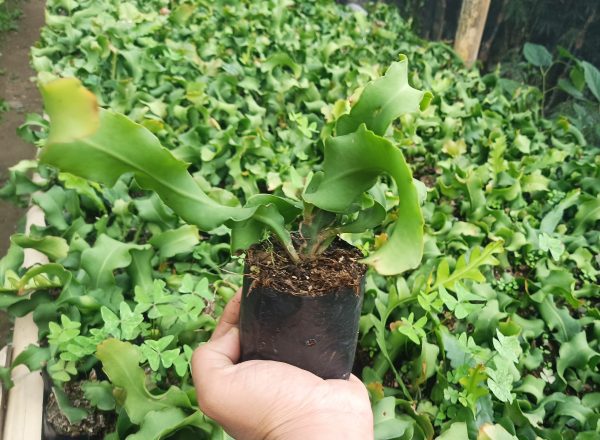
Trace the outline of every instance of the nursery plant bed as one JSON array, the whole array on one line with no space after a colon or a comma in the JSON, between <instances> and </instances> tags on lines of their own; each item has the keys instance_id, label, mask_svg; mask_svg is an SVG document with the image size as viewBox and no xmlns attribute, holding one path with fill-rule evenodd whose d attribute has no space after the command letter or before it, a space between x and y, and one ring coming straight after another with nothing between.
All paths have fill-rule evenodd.
<instances>
[{"instance_id":1,"label":"nursery plant bed","mask_svg":"<svg viewBox=\"0 0 600 440\"><path fill-rule=\"evenodd\" d=\"M323 170L326 138L337 133L336 123L355 106L364 82L379 77L385 67L406 51L415 67L407 76L411 85L436 92L431 106L419 117L404 115L383 136L402 151L415 179L426 232L422 263L406 275L379 275L374 269L367 272L355 371L372 395L376 438L384 438L395 428L420 439L476 437L478 427L482 438L596 438L598 425L598 334L597 329L598 243L598 143L593 116L597 113L597 69L560 48L557 59L545 47L527 44L522 53L531 65L516 72L534 85L503 77L501 69L482 74L478 69L467 69L446 44L419 40L396 11L381 2L368 6L368 18L326 0L311 2L212 2L188 1L171 9L149 1L48 2L49 25L31 56L40 78L69 77L76 73L106 107L105 116L124 114L159 137L161 144L187 165L168 166L164 152L157 159L156 175L165 178L167 170L188 169L192 177L183 176L179 195L198 184L211 193L197 196L211 205L207 210L194 209L195 202L179 203L189 221L171 213L152 188L143 189L129 172L115 182L112 176L120 167L108 163L105 182L96 182L101 167L95 155L84 152L68 162L91 170L78 191L54 169L39 193L58 208L45 210L49 226L36 237L70 246L66 259L49 257L62 274L80 275L75 285L89 308L95 288L112 289L111 337L94 354L98 367L78 361L77 379L90 376L90 368L108 368L110 386L127 387L122 374L134 369L158 393L166 393L172 384L165 373L181 375L154 354L152 365L138 350L177 352L181 373L194 346L207 339L224 306L241 283L241 255L230 257L225 229L206 218L217 212L212 199L234 210L240 249L266 236L260 222L246 221L259 207L245 203L269 201L265 196L300 199L309 174ZM379 193L368 193L356 205L377 227L371 232L342 232L370 256L398 238L392 223L411 211L398 204L408 199L394 196L394 178L388 173L377 182ZM176 299L177 310L199 295L189 314L168 313L170 319L185 318L200 330L179 332L142 312L149 326L138 339L138 325L127 325L132 337L122 337L120 295L128 295L130 309L141 302L130 299L134 283L155 290L157 299ZM557 107L538 87L548 69L556 70L556 62L568 62L560 84L576 98ZM12 169L4 193L14 199L37 189L27 183L32 169L48 174L48 166L31 164ZM130 404L134 421L131 432L146 440L160 419ZM151 270L142 271L110 258L103 272L91 257L84 268L79 262L87 242L89 256L110 257L111 249ZM282 209L263 207L257 218L288 224L296 205L279 203ZM23 134L47 148L48 120L36 116ZM102 312L86 310L82 339L97 347L88 329L102 327ZM61 314L76 318L79 304L64 303L38 325L61 324ZM327 143L342 152L327 163L340 169L352 145L339 139ZM335 205L324 204L324 196L313 200L336 213L346 208L338 194L322 194ZM391 268L422 247L417 244L397 248ZM123 148L131 146L131 163L151 157L140 152L140 142L123 141ZM359 166L376 157L356 147ZM67 232L75 219L86 229L77 237ZM319 350L320 340L308 335L305 350ZM211 420L202 427L219 438L220 428ZM48 361L55 364L68 349L53 344L58 355ZM111 147L124 134L109 128ZM10 265L15 280L23 274L18 262ZM189 390L192 383L186 370L180 384ZM193 402L179 415L194 416ZM404 103L384 92L385 101ZM70 123L63 127L80 128L90 125ZM120 408L121 421L127 421L127 411ZM140 175L143 184L155 173ZM59 294L59 277L51 296ZM90 106L72 111L79 116ZM410 237L407 227L396 229ZM129 134L139 132L129 123Z\"/></svg>"},{"instance_id":2,"label":"nursery plant bed","mask_svg":"<svg viewBox=\"0 0 600 440\"><path fill-rule=\"evenodd\" d=\"M45 380L39 371L31 372L23 365L19 365L13 370L12 377L15 386L7 393L0 394L0 440L14 439L35 440L39 439L52 440L72 439L83 440L101 438L101 436L89 435L64 436L56 431L49 419L54 417L54 424L60 424L59 418L61 414L55 398L53 400L51 384L49 379ZM38 330L31 313L15 320L12 343L0 351L0 366L9 365L29 344L38 344ZM38 206L32 206L27 213L26 229L28 233L32 225L41 226L45 224L43 212ZM47 257L33 249L26 249L23 266L27 268L37 264L44 264L48 262ZM92 430L98 422L97 417L90 417L88 423L84 423L83 429ZM66 417L61 417L67 423Z\"/></svg>"},{"instance_id":3,"label":"nursery plant bed","mask_svg":"<svg viewBox=\"0 0 600 440\"><path fill-rule=\"evenodd\" d=\"M31 372L24 365L19 365L12 371L12 378L14 385L8 393L6 412L2 439L11 439L36 440L42 438L42 424L44 389L42 377L39 371ZM11 359L14 360L29 344L38 344L38 328L34 322L32 312L23 317L15 319L14 330L12 340ZM43 211L38 206L32 206L27 213L26 229L28 233L32 225L45 226ZM43 264L47 262L47 258L43 254L28 248L25 252L23 267L30 267L36 264Z\"/></svg>"}]
</instances>

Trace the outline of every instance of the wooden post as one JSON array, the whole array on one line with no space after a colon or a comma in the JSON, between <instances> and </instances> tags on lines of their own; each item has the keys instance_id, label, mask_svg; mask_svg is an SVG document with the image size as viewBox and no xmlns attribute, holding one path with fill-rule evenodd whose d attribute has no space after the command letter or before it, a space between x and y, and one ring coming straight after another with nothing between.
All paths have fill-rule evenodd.
<instances>
[{"instance_id":1,"label":"wooden post","mask_svg":"<svg viewBox=\"0 0 600 440\"><path fill-rule=\"evenodd\" d=\"M490 5L490 0L463 0L460 15L459 22L455 38L454 48L467 67L471 67L477 59L479 49Z\"/></svg>"}]
</instances>

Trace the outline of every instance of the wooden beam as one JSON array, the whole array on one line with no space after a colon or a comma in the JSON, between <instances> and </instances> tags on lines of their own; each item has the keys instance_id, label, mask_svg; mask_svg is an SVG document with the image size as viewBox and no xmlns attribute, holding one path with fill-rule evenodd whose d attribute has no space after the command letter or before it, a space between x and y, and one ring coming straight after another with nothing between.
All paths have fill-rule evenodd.
<instances>
[{"instance_id":1,"label":"wooden beam","mask_svg":"<svg viewBox=\"0 0 600 440\"><path fill-rule=\"evenodd\" d=\"M44 385L40 371L30 372L25 366L21 365L13 369L12 378L15 385L9 392L4 431L4 440L41 440L42 431L43 401ZM38 344L38 329L33 320L33 314L31 313L15 320L12 344L13 348L13 361L29 344ZM32 225L45 226L43 211L37 206L32 206L27 213L27 224L26 228L27 234ZM27 268L37 264L44 264L48 262L47 258L43 254L31 249L26 249L23 266Z\"/></svg>"},{"instance_id":2,"label":"wooden beam","mask_svg":"<svg viewBox=\"0 0 600 440\"><path fill-rule=\"evenodd\" d=\"M0 382L0 440L4 437L2 435L5 417L7 402L7 392ZM0 351L0 367L8 367L9 362L11 355L10 351L9 346L4 346Z\"/></svg>"},{"instance_id":3,"label":"wooden beam","mask_svg":"<svg viewBox=\"0 0 600 440\"><path fill-rule=\"evenodd\" d=\"M476 62L490 5L490 0L463 0L460 15L459 22L455 38L454 49L465 63L466 67L470 67Z\"/></svg>"}]
</instances>

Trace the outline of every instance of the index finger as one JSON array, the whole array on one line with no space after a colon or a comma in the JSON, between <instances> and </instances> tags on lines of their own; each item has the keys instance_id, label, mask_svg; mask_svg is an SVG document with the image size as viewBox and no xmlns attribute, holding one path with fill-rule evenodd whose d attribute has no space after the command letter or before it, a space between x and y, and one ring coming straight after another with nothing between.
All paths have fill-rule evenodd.
<instances>
[{"instance_id":1,"label":"index finger","mask_svg":"<svg viewBox=\"0 0 600 440\"><path fill-rule=\"evenodd\" d=\"M240 311L242 289L239 289L233 298L229 301L225 307L222 315L212 335L211 339L216 339L227 333L232 327L238 327Z\"/></svg>"}]
</instances>

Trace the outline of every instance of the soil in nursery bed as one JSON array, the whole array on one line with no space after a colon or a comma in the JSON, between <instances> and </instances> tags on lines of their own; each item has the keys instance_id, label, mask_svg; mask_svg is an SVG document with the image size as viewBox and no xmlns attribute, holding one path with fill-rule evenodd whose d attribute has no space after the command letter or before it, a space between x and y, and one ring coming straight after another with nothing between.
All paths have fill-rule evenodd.
<instances>
[{"instance_id":1,"label":"soil in nursery bed","mask_svg":"<svg viewBox=\"0 0 600 440\"><path fill-rule=\"evenodd\" d=\"M340 239L336 239L324 253L311 259L304 259L298 264L293 263L281 246L264 243L254 246L248 252L246 263L246 276L253 279L251 289L258 287L269 288L294 295L311 296L320 296L338 291L342 288L351 288L358 296L362 278L366 270L366 266L358 261L364 257L359 250Z\"/></svg>"},{"instance_id":2,"label":"soil in nursery bed","mask_svg":"<svg viewBox=\"0 0 600 440\"><path fill-rule=\"evenodd\" d=\"M55 440L74 438L79 439L102 439L106 435L114 431L116 419L114 413L100 411L93 409L89 403L83 396L83 392L78 382L70 382L65 385L65 393L74 407L88 410L89 415L79 423L75 425L71 425L67 418L61 411L54 395L52 392L48 395L45 410L45 417L47 424L51 429L46 429L45 438Z\"/></svg>"},{"instance_id":3,"label":"soil in nursery bed","mask_svg":"<svg viewBox=\"0 0 600 440\"><path fill-rule=\"evenodd\" d=\"M0 310L0 349L8 344L10 340L10 332L12 324L8 315L4 312Z\"/></svg>"}]
</instances>

